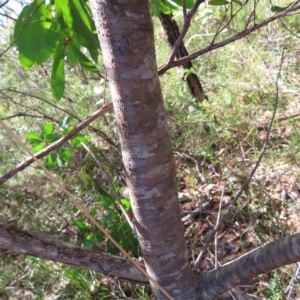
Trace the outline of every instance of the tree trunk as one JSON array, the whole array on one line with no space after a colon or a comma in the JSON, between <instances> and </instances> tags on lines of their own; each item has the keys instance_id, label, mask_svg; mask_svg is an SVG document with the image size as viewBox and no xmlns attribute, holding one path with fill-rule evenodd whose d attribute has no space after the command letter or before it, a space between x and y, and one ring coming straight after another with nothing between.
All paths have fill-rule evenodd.
<instances>
[{"instance_id":1,"label":"tree trunk","mask_svg":"<svg viewBox=\"0 0 300 300\"><path fill-rule=\"evenodd\" d=\"M196 299L196 290L188 261L177 193L176 176L170 137L164 107L157 69L154 45L154 35L148 0L118 0L90 0L91 6L102 50L105 67L109 81L121 144L123 161L126 172L128 189L132 206L136 228L136 232L140 245L148 274L154 278L174 299ZM157 299L166 299L156 286L151 283L152 291Z\"/></svg>"}]
</instances>

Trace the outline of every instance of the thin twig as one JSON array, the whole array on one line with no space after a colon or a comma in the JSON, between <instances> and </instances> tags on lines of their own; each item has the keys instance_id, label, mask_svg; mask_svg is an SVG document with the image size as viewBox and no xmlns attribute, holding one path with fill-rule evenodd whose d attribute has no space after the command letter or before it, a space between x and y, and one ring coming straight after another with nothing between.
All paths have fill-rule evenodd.
<instances>
[{"instance_id":1,"label":"thin twig","mask_svg":"<svg viewBox=\"0 0 300 300\"><path fill-rule=\"evenodd\" d=\"M288 293L287 300L290 300L291 299L294 288L297 281L298 275L300 272L300 263L297 263L297 268L287 288L285 292L285 294Z\"/></svg>"},{"instance_id":2,"label":"thin twig","mask_svg":"<svg viewBox=\"0 0 300 300\"><path fill-rule=\"evenodd\" d=\"M202 250L197 259L194 265L194 269L197 269L202 257L206 253L209 244L212 240L219 227L224 221L228 215L232 210L235 206L238 200L251 181L255 173L259 166L267 147L271 131L272 126L274 121L277 109L278 104L279 92L279 85L278 83L280 78L284 55L284 51L283 49L277 77L276 82L276 94L274 108L272 118L268 129L266 135L265 141L262 150L254 167L249 176L242 186L230 205L229 206L220 220L219 224L213 229L209 232L205 243Z\"/></svg>"},{"instance_id":3,"label":"thin twig","mask_svg":"<svg viewBox=\"0 0 300 300\"><path fill-rule=\"evenodd\" d=\"M82 142L82 145L93 158L98 166L101 172L105 178L113 193L115 198L118 202L119 206L125 217L128 223L132 229L135 234L135 227L131 219L123 205L121 201L121 198L119 193L115 190L112 179L111 178L107 172L105 171L100 162L91 150Z\"/></svg>"},{"instance_id":4,"label":"thin twig","mask_svg":"<svg viewBox=\"0 0 300 300\"><path fill-rule=\"evenodd\" d=\"M21 91L13 89L7 88L9 89L5 89L1 90L0 91L5 92L3 91L8 91L24 95L41 100L41 101L46 103L63 112L73 117L80 122L82 122L82 120L75 114L58 106L54 104L50 101L41 97L28 93ZM99 135L107 142L111 145L115 147L117 147L117 146L105 133L94 127L90 126L88 127L94 132ZM110 106L111 109L114 106Z\"/></svg>"},{"instance_id":5,"label":"thin twig","mask_svg":"<svg viewBox=\"0 0 300 300\"><path fill-rule=\"evenodd\" d=\"M180 34L175 44L167 61L167 64L169 64L174 61L175 56L186 34L190 26L191 21L198 8L205 0L197 0L187 15L182 29Z\"/></svg>"},{"instance_id":6,"label":"thin twig","mask_svg":"<svg viewBox=\"0 0 300 300\"><path fill-rule=\"evenodd\" d=\"M168 70L176 66L182 65L189 61L190 61L204 54L219 48L243 38L253 32L268 24L273 21L286 16L291 12L295 11L300 9L300 5L292 5L284 11L276 14L261 22L248 29L244 29L244 30L229 38L223 41L214 44L210 44L210 45L183 58L171 61L166 63L166 64L159 68L158 73L160 75L164 74Z\"/></svg>"},{"instance_id":7,"label":"thin twig","mask_svg":"<svg viewBox=\"0 0 300 300\"><path fill-rule=\"evenodd\" d=\"M104 106L85 119L84 121L80 122L77 126L64 136L62 137L58 140L42 150L36 154L35 153L35 158L36 158L40 159L51 151L55 149L60 146L72 137L77 133L87 126L93 121L101 115L112 108L112 103L108 103L108 104ZM14 169L10 171L0 178L0 186L14 175L23 170L32 163L34 162L34 159L31 157L25 160L21 163Z\"/></svg>"},{"instance_id":8,"label":"thin twig","mask_svg":"<svg viewBox=\"0 0 300 300\"><path fill-rule=\"evenodd\" d=\"M174 151L174 153L182 157L185 157L193 160L196 166L196 169L198 173L198 175L200 179L203 183L205 183L205 179L200 170L199 164L196 158L192 156L185 153L181 152Z\"/></svg>"},{"instance_id":9,"label":"thin twig","mask_svg":"<svg viewBox=\"0 0 300 300\"><path fill-rule=\"evenodd\" d=\"M218 213L215 227L217 229L219 227L220 221L221 210L222 206L223 198L224 194L225 184L224 184L222 189L221 198L220 200ZM216 230L215 237L215 268L219 267L218 266L218 257L217 253L218 237L217 232Z\"/></svg>"},{"instance_id":10,"label":"thin twig","mask_svg":"<svg viewBox=\"0 0 300 300\"><path fill-rule=\"evenodd\" d=\"M19 112L19 113L6 117L0 119L5 120L6 120L18 117L24 117L37 118L41 118L48 119L54 122L58 122L56 120L51 117L44 115L33 115L25 113Z\"/></svg>"}]
</instances>

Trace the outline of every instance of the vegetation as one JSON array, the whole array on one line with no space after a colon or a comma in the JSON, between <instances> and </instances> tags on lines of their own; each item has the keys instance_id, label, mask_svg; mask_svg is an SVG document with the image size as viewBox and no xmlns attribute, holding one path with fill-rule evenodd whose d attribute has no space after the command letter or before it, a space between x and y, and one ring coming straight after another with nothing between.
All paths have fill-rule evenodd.
<instances>
[{"instance_id":1,"label":"vegetation","mask_svg":"<svg viewBox=\"0 0 300 300\"><path fill-rule=\"evenodd\" d=\"M209 244L209 250L202 258L200 269L206 271L222 265L263 244L299 231L299 161L300 157L299 136L299 15L292 15L273 22L232 44L203 55L193 61L193 67L201 82L208 99L200 103L191 95L177 68L172 68L160 77L171 134L177 172L180 203L191 265L203 249L207 235L228 207L258 160L277 99L278 106L267 149L253 179L239 199L235 207L220 226L213 242ZM88 72L83 63L75 65L69 60L65 61L65 89L53 91L53 63L49 59L24 71L18 60L18 53L15 46L0 57L0 117L35 153L62 137L111 98L101 58L91 66L95 72ZM44 164L87 209L91 215L112 235L125 250L135 257L141 256L137 241L120 209L118 200L122 203L130 216L131 212L128 190L125 184L119 141L113 113L109 111L43 158ZM35 163L0 186L1 213L0 222L12 226L39 231L61 240L70 242L84 248L122 255L93 224L86 220L82 212L50 181ZM2 250L0 262L0 296L7 299L152 299L150 289L87 270L42 260L26 255L18 255ZM206 47L220 27L220 23L228 21L228 6L201 5L184 40L190 53ZM296 269L296 265L290 265L256 278L240 290L268 299L282 299ZM0 128L0 175L4 174L28 157L5 130ZM170 53L164 34L156 15L163 7L153 4L153 15L158 66L163 65ZM243 29L242 24L252 10L253 2L249 2L216 39L223 40ZM15 20L2 18L0 54L11 44ZM279 6L257 1L256 23L268 18ZM174 19L182 26L182 10L173 8ZM300 289L296 285L290 299L299 299ZM278 96L276 90L276 79L282 63ZM92 62L94 57L90 51L82 52ZM15 15L2 7L2 11L16 19ZM280 7L287 7L287 3L280 3Z\"/></svg>"}]
</instances>

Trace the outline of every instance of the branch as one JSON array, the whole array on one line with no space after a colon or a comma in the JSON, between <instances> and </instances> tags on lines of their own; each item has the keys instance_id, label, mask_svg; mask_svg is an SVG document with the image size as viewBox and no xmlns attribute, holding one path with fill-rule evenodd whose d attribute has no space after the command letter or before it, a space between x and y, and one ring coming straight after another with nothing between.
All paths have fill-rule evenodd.
<instances>
[{"instance_id":1,"label":"branch","mask_svg":"<svg viewBox=\"0 0 300 300\"><path fill-rule=\"evenodd\" d=\"M4 2L0 4L0 8L2 8L10 1L8 0L4 1Z\"/></svg>"},{"instance_id":2,"label":"branch","mask_svg":"<svg viewBox=\"0 0 300 300\"><path fill-rule=\"evenodd\" d=\"M208 300L212 299L216 299L217 296L233 288L234 287L245 283L251 279L259 275L280 267L300 261L300 233L298 233L287 237L283 238L260 247L253 250L233 261L224 265L219 268L209 272L202 277L201 283L202 289L201 293L203 298Z\"/></svg>"},{"instance_id":3,"label":"branch","mask_svg":"<svg viewBox=\"0 0 300 300\"><path fill-rule=\"evenodd\" d=\"M41 118L48 119L54 122L58 122L56 120L51 117L44 115L33 115L25 113L19 112L19 113L6 117L0 119L5 120L6 120L17 117L26 117L37 118Z\"/></svg>"},{"instance_id":4,"label":"branch","mask_svg":"<svg viewBox=\"0 0 300 300\"><path fill-rule=\"evenodd\" d=\"M181 32L172 50L168 60L167 63L168 64L172 63L174 60L176 54L186 34L190 26L191 21L193 17L201 3L205 2L205 0L197 0L187 15L186 15L184 24Z\"/></svg>"},{"instance_id":5,"label":"branch","mask_svg":"<svg viewBox=\"0 0 300 300\"><path fill-rule=\"evenodd\" d=\"M277 14L265 20L260 23L253 26L252 28L246 29L227 39L223 41L216 43L211 44L208 46L192 54L180 59L174 61L168 62L163 66L159 68L158 72L160 76L166 72L166 71L176 66L182 65L189 61L190 61L206 53L225 46L226 45L236 41L237 40L241 39L253 32L257 30L271 22L280 18L288 15L288 13L295 11L300 9L300 5L294 6L296 5L292 6L291 6L284 11Z\"/></svg>"},{"instance_id":6,"label":"branch","mask_svg":"<svg viewBox=\"0 0 300 300\"><path fill-rule=\"evenodd\" d=\"M75 114L58 106L54 104L50 101L46 99L42 98L38 96L32 95L32 94L17 90L8 88L2 91L7 91L16 93L28 96L34 98L38 99L48 104L65 113L73 117L80 122L82 122L82 120ZM117 145L103 132L96 128L95 127L89 126L90 129L94 132L99 135L107 142L111 145L115 147L117 147Z\"/></svg>"},{"instance_id":7,"label":"branch","mask_svg":"<svg viewBox=\"0 0 300 300\"><path fill-rule=\"evenodd\" d=\"M104 106L96 111L91 115L81 122L72 130L69 133L62 137L58 140L39 152L34 156L39 159L40 159L51 151L55 149L60 146L72 137L77 133L87 126L93 121L101 115L112 108L113 104L112 103L108 103L108 104ZM0 178L0 186L14 175L23 170L27 167L32 163L34 162L34 159L31 157L25 160L14 169L10 171L6 174Z\"/></svg>"},{"instance_id":8,"label":"branch","mask_svg":"<svg viewBox=\"0 0 300 300\"><path fill-rule=\"evenodd\" d=\"M144 285L148 285L149 281L145 275L140 271L128 260L101 252L95 252L90 250L86 250L68 243L53 239L53 237L44 235L40 233L0 224L0 248L16 252L20 254L28 254L40 258L88 269L107 275L116 276L124 280L137 283ZM145 266L140 265L142 269Z\"/></svg>"}]
</instances>

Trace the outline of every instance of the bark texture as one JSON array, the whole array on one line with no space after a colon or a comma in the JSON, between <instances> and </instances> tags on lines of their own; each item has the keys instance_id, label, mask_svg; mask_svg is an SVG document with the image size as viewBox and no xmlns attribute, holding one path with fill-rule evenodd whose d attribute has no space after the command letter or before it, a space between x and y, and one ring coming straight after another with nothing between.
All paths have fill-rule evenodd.
<instances>
[{"instance_id":1,"label":"bark texture","mask_svg":"<svg viewBox=\"0 0 300 300\"><path fill-rule=\"evenodd\" d=\"M0 224L0 248L23 254L28 254L40 258L89 269L107 275L116 276L121 279L145 285L149 284L148 278L143 274L128 260L101 252L97 252L83 249L72 244L56 240L54 238L34 231L24 230L2 224Z\"/></svg>"},{"instance_id":2,"label":"bark texture","mask_svg":"<svg viewBox=\"0 0 300 300\"><path fill-rule=\"evenodd\" d=\"M121 144L123 161L127 177L127 184L135 220L137 235L146 265L147 272L167 291L176 299L196 299L196 290L189 267L177 193L176 176L170 137L164 107L157 69L154 45L154 35L148 0L90 0L103 55L105 67L109 81ZM154 295L158 299L166 299L155 285L151 284Z\"/></svg>"},{"instance_id":3,"label":"bark texture","mask_svg":"<svg viewBox=\"0 0 300 300\"><path fill-rule=\"evenodd\" d=\"M208 273L203 277L202 284L202 299L209 300L216 299L217 296L243 283L245 284L249 280L259 275L288 264L295 263L300 260L300 233L298 233L270 243L255 249L247 253L235 260L226 264L219 268Z\"/></svg>"},{"instance_id":4,"label":"bark texture","mask_svg":"<svg viewBox=\"0 0 300 300\"><path fill-rule=\"evenodd\" d=\"M167 40L169 46L171 50L174 46L180 34L179 28L176 21L173 18L172 14L165 14L161 12L159 16L159 19L164 30ZM194 97L196 97L199 102L201 102L205 99L207 99L206 95L205 95L200 81L196 73L192 73L193 66L191 61L188 61L182 65L183 69L190 71L186 77L187 83L189 87L190 91ZM178 59L188 56L189 54L183 42L182 42L175 56L177 60Z\"/></svg>"}]
</instances>

